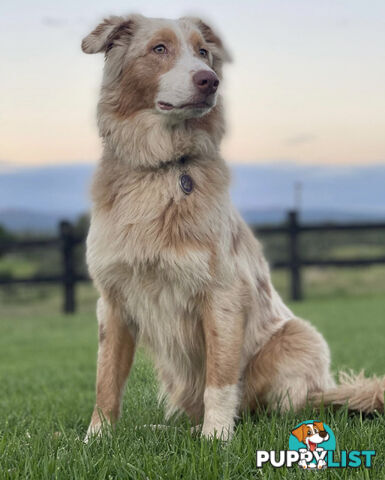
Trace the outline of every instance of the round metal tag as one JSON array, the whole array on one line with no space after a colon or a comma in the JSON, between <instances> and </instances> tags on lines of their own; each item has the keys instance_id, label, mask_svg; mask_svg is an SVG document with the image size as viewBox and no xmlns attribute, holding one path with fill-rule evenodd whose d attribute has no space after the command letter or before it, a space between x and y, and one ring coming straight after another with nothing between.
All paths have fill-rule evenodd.
<instances>
[{"instance_id":1,"label":"round metal tag","mask_svg":"<svg viewBox=\"0 0 385 480\"><path fill-rule=\"evenodd\" d=\"M179 184L182 191L187 195L188 195L193 191L194 187L194 183L191 177L186 173L182 173L179 178Z\"/></svg>"}]
</instances>

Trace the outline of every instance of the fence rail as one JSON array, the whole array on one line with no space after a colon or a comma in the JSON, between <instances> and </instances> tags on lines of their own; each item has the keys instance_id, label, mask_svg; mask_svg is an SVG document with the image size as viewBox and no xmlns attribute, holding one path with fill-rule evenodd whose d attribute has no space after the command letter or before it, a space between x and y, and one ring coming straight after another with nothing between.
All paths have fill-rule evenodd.
<instances>
[{"instance_id":1,"label":"fence rail","mask_svg":"<svg viewBox=\"0 0 385 480\"><path fill-rule=\"evenodd\" d=\"M274 226L250 226L255 234L271 235L282 234L286 235L288 240L288 261L276 261L271 263L272 269L288 269L290 273L290 296L292 300L299 300L303 299L302 278L302 267L316 266L325 267L346 267L367 266L377 264L385 264L385 255L373 258L329 259L307 259L301 257L300 246L300 237L302 233L311 232L367 231L374 231L385 230L385 222L368 223L322 224L301 224L298 219L298 213L290 210L287 217L287 221L280 225ZM57 237L7 241L0 241L0 260L2 254L12 251L20 251L43 247L60 249L62 261L62 273L55 275L38 275L25 278L0 276L0 286L15 284L30 284L37 283L60 284L63 289L63 312L72 314L76 309L76 284L80 282L89 281L88 276L78 273L76 269L74 253L76 246L84 242L86 238L75 235L72 225L68 222L62 221L59 225L59 233Z\"/></svg>"},{"instance_id":2,"label":"fence rail","mask_svg":"<svg viewBox=\"0 0 385 480\"><path fill-rule=\"evenodd\" d=\"M74 253L76 246L85 241L83 237L75 235L72 225L66 221L62 221L59 225L59 233L58 237L28 239L24 240L0 241L0 260L2 254L11 251L19 251L30 250L38 248L56 248L60 250L62 263L62 270L60 274L52 275L37 275L29 277L14 277L0 276L0 286L15 284L40 284L44 283L51 284L58 284L62 285L63 291L63 311L66 313L74 313L76 309L76 294L75 290L77 282L90 281L87 276L76 272Z\"/></svg>"}]
</instances>

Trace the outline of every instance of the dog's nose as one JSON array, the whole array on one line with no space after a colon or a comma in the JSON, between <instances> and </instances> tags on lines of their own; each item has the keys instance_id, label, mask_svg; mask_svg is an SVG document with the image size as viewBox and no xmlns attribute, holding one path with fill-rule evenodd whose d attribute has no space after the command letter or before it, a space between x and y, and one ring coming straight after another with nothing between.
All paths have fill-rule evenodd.
<instances>
[{"instance_id":1,"label":"dog's nose","mask_svg":"<svg viewBox=\"0 0 385 480\"><path fill-rule=\"evenodd\" d=\"M208 95L216 92L219 84L219 80L217 76L214 72L207 70L200 70L193 75L193 81L198 90L204 94Z\"/></svg>"},{"instance_id":2,"label":"dog's nose","mask_svg":"<svg viewBox=\"0 0 385 480\"><path fill-rule=\"evenodd\" d=\"M326 431L320 431L319 434L321 438L324 438L328 435Z\"/></svg>"}]
</instances>

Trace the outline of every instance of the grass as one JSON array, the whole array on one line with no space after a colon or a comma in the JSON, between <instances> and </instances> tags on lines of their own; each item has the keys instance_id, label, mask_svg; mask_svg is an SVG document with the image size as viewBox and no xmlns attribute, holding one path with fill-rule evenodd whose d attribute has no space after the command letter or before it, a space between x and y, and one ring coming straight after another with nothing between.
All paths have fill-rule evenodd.
<instances>
[{"instance_id":1,"label":"grass","mask_svg":"<svg viewBox=\"0 0 385 480\"><path fill-rule=\"evenodd\" d=\"M345 297L347 302L353 296L362 296L381 295L385 297L385 265L374 265L369 267L345 268L340 268L328 267L322 268L316 267L304 268L302 271L302 282L304 293L306 299L316 300L321 298L330 300ZM277 270L272 272L273 282L279 292L281 292L286 300L289 289L289 275L287 271Z\"/></svg>"},{"instance_id":2,"label":"grass","mask_svg":"<svg viewBox=\"0 0 385 480\"><path fill-rule=\"evenodd\" d=\"M21 302L17 305L2 304L0 334L0 479L193 479L198 479L307 478L310 473L300 471L296 468L275 470L271 467L255 468L255 449L279 450L288 448L289 433L298 422L316 417L328 424L336 435L338 450L378 450L372 469L336 469L318 473L318 478L347 479L385 479L385 419L382 414L366 419L359 415L349 416L346 410L316 412L306 407L301 413L246 415L239 421L233 440L226 446L217 441L209 442L190 434L188 420L184 417L169 422L172 428L157 431L134 427L152 423L164 423L163 410L156 403L156 382L151 364L143 351L139 351L127 386L122 419L113 435L84 446L81 440L85 433L94 401L95 362L97 345L96 321L90 309L95 297L88 287L81 290L80 312L72 317L55 314L58 298L51 296L38 302ZM332 350L333 368L365 368L369 374L385 374L385 299L383 295L367 295L358 297L310 299L293 306L297 314L310 319L326 337Z\"/></svg>"}]
</instances>

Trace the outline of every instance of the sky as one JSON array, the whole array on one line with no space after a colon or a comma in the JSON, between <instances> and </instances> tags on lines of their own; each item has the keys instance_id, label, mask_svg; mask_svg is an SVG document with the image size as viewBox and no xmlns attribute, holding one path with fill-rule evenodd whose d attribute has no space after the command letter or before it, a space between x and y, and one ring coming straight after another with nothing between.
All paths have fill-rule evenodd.
<instances>
[{"instance_id":1,"label":"sky","mask_svg":"<svg viewBox=\"0 0 385 480\"><path fill-rule=\"evenodd\" d=\"M138 12L148 16L173 18L192 13L208 20L221 34L234 59L225 69L224 92L228 132L221 151L225 159L234 163L273 163L289 162L336 165L385 163L385 0L255 0L221 1L149 0L143 1L99 0L2 0L0 22L0 166L30 166L48 164L96 162L102 151L96 128L95 113L104 55L84 55L80 48L81 41L106 15Z\"/></svg>"}]
</instances>

